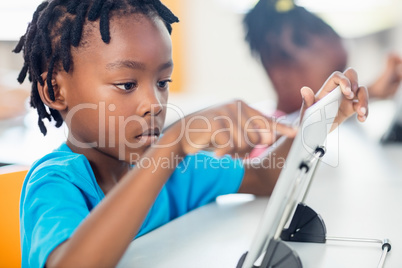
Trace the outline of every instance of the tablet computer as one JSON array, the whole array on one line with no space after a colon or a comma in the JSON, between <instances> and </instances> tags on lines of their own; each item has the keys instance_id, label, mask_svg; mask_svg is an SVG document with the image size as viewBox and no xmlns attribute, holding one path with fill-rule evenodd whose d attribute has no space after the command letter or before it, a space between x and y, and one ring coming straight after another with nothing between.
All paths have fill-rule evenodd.
<instances>
[{"instance_id":1,"label":"tablet computer","mask_svg":"<svg viewBox=\"0 0 402 268\"><path fill-rule=\"evenodd\" d=\"M321 148L325 147L326 139L336 116L341 102L342 96L341 90L338 86L326 96L307 109L299 126L299 130L294 140L283 168L268 203L249 250L238 267L249 268L253 267L258 259L267 251L269 244L279 240L281 233L295 209L300 197L306 193L308 187L307 183L311 178L314 168L309 169L309 163L314 164L314 159L317 158L317 148ZM299 175L303 172L303 176ZM301 168L305 165L303 170Z\"/></svg>"}]
</instances>

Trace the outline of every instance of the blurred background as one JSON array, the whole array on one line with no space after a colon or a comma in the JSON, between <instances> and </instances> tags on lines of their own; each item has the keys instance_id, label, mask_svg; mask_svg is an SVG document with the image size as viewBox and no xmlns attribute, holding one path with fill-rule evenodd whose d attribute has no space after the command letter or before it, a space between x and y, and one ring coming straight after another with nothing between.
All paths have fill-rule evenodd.
<instances>
[{"instance_id":1,"label":"blurred background","mask_svg":"<svg viewBox=\"0 0 402 268\"><path fill-rule=\"evenodd\" d=\"M163 2L177 14L181 22L173 26L173 41L175 68L169 102L179 107L184 114L215 104L239 98L251 104L265 100L275 106L276 96L259 60L253 57L247 44L244 40L243 15L258 2L254 0L167 0ZM47 137L43 138L37 126L37 114L28 107L26 99L29 95L30 85L18 85L16 78L22 65L22 56L11 52L20 36L25 32L27 24L31 19L34 10L41 1L33 0L0 1L0 79L1 91L23 92L17 97L19 103L23 103L19 108L14 105L5 109L12 114L0 118L0 163L17 163L28 164L59 145L65 139L66 129L50 129ZM402 0L396 0L300 0L296 3L319 15L335 29L343 38L349 54L349 65L357 69L362 84L371 83L385 66L385 56L392 51L402 54ZM168 113L167 124L173 122L179 115L175 112ZM12 104L5 97L1 97L0 105ZM18 98L25 100L20 102Z\"/></svg>"}]
</instances>

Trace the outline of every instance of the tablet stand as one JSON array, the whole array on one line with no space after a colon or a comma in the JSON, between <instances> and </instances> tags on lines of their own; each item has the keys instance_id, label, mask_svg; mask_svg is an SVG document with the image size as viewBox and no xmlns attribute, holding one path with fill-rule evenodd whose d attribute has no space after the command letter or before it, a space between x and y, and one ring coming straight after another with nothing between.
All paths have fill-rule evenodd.
<instances>
[{"instance_id":1,"label":"tablet stand","mask_svg":"<svg viewBox=\"0 0 402 268\"><path fill-rule=\"evenodd\" d=\"M316 170L320 160L324 155L326 151L324 146L318 146L315 150L313 155L300 163L299 168L304 177L309 171L311 175L307 177L307 187L303 194L302 202L300 202L297 206L292 219L288 228L283 228L282 232L280 236L283 241L304 242L325 243L326 239L326 226L321 216L308 206L303 203L306 197Z\"/></svg>"},{"instance_id":2,"label":"tablet stand","mask_svg":"<svg viewBox=\"0 0 402 268\"><path fill-rule=\"evenodd\" d=\"M281 235L281 239L284 241L301 242L326 243L326 227L324 222L320 215L308 206L302 203L299 203L294 214L290 224L288 228L283 229Z\"/></svg>"},{"instance_id":3,"label":"tablet stand","mask_svg":"<svg viewBox=\"0 0 402 268\"><path fill-rule=\"evenodd\" d=\"M272 239L270 242L265 255L260 266L253 266L253 268L266 268L270 267L281 268L290 268L288 267L297 268L302 268L302 264L300 259L296 252L284 243L282 240ZM237 268L241 268L247 255L247 252L242 255L236 267Z\"/></svg>"}]
</instances>

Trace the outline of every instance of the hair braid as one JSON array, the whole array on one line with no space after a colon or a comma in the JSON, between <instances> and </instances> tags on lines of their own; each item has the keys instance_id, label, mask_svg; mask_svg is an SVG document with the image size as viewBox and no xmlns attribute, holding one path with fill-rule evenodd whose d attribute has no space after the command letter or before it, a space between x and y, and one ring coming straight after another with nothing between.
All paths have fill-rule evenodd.
<instances>
[{"instance_id":1,"label":"hair braid","mask_svg":"<svg viewBox=\"0 0 402 268\"><path fill-rule=\"evenodd\" d=\"M72 26L72 38L71 43L74 47L78 47L82 37L82 33L85 21L85 18L89 4L85 2L81 2L79 5L78 11L75 19Z\"/></svg>"},{"instance_id":2,"label":"hair braid","mask_svg":"<svg viewBox=\"0 0 402 268\"><path fill-rule=\"evenodd\" d=\"M110 42L109 19L109 13L112 8L114 4L113 1L109 0L107 0L102 7L103 7L100 14L100 31L102 40L107 44Z\"/></svg>"},{"instance_id":3,"label":"hair braid","mask_svg":"<svg viewBox=\"0 0 402 268\"><path fill-rule=\"evenodd\" d=\"M55 119L56 123L55 125L56 127L60 127L63 123L63 119L61 115L57 110L50 108L49 108L51 116Z\"/></svg>"},{"instance_id":4,"label":"hair braid","mask_svg":"<svg viewBox=\"0 0 402 268\"><path fill-rule=\"evenodd\" d=\"M48 6L43 12L41 15L41 20L39 20L38 26L41 30L40 35L44 44L45 54L47 58L50 58L52 53L52 44L48 27L49 23L53 20L53 16L59 15L54 12L55 9L61 0L55 0L50 2Z\"/></svg>"},{"instance_id":5,"label":"hair braid","mask_svg":"<svg viewBox=\"0 0 402 268\"><path fill-rule=\"evenodd\" d=\"M41 76L42 49L41 44L41 40L40 42L41 37L40 35L36 35L31 45L30 50L31 48L30 54L28 54L29 58L29 63L30 67L29 71L32 76L32 82L36 82L37 80L43 87L44 83L44 82Z\"/></svg>"},{"instance_id":6,"label":"hair braid","mask_svg":"<svg viewBox=\"0 0 402 268\"><path fill-rule=\"evenodd\" d=\"M27 33L22 36L13 51L13 52L18 53L22 50L25 45L24 58L24 65L17 79L19 83L23 83L26 77L27 73L29 69L29 56L31 48L26 49L27 45L27 40L31 40L33 35L35 34L37 26L36 24L39 17L39 13L49 4L46 2L42 2L37 8L33 15L32 21L29 25L28 28ZM32 81L31 75L29 75L29 81Z\"/></svg>"},{"instance_id":7,"label":"hair braid","mask_svg":"<svg viewBox=\"0 0 402 268\"><path fill-rule=\"evenodd\" d=\"M26 35L23 35L20 39L16 46L12 52L19 53L22 49L24 45L26 37Z\"/></svg>"},{"instance_id":8,"label":"hair braid","mask_svg":"<svg viewBox=\"0 0 402 268\"><path fill-rule=\"evenodd\" d=\"M63 26L63 30L61 35L60 48L62 63L63 67L66 72L69 72L71 64L71 55L70 48L71 42L72 22L70 19L66 19ZM49 66L49 70L50 72L50 68Z\"/></svg>"},{"instance_id":9,"label":"hair braid","mask_svg":"<svg viewBox=\"0 0 402 268\"><path fill-rule=\"evenodd\" d=\"M32 90L31 97L31 101L30 103L32 107L37 109L38 116L38 123L40 130L44 136L45 134L46 136L47 131L43 121L44 117L50 121L51 120L50 116L46 110L44 104L41 100L37 86L37 83L33 83L32 86L33 92Z\"/></svg>"},{"instance_id":10,"label":"hair braid","mask_svg":"<svg viewBox=\"0 0 402 268\"><path fill-rule=\"evenodd\" d=\"M154 6L159 15L165 22L165 24L170 34L171 34L172 30L171 24L179 22L179 20L171 11L171 10L166 7L161 1L157 0L152 0Z\"/></svg>"},{"instance_id":11,"label":"hair braid","mask_svg":"<svg viewBox=\"0 0 402 268\"><path fill-rule=\"evenodd\" d=\"M82 0L70 0L67 4L67 12L74 15L78 12L77 11L78 7L81 1Z\"/></svg>"},{"instance_id":12,"label":"hair braid","mask_svg":"<svg viewBox=\"0 0 402 268\"><path fill-rule=\"evenodd\" d=\"M169 24L175 23L179 22L179 19L173 14L171 10L166 7L161 1L157 0L153 0L153 5L154 3L155 8L160 16Z\"/></svg>"},{"instance_id":13,"label":"hair braid","mask_svg":"<svg viewBox=\"0 0 402 268\"><path fill-rule=\"evenodd\" d=\"M94 21L100 17L101 10L106 0L95 0L95 1L88 13L88 20L90 21Z\"/></svg>"},{"instance_id":14,"label":"hair braid","mask_svg":"<svg viewBox=\"0 0 402 268\"><path fill-rule=\"evenodd\" d=\"M50 61L48 70L48 74L46 80L47 83L49 96L52 101L55 101L55 97L54 92L52 81L52 76L54 68L54 66L59 57L57 54L55 55L54 55Z\"/></svg>"}]
</instances>

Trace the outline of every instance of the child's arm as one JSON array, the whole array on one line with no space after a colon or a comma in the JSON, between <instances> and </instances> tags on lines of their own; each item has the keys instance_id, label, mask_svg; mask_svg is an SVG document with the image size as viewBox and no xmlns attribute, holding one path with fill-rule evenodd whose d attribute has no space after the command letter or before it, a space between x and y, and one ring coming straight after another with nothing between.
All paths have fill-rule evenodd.
<instances>
[{"instance_id":1,"label":"child's arm","mask_svg":"<svg viewBox=\"0 0 402 268\"><path fill-rule=\"evenodd\" d=\"M46 262L46 267L115 267L128 246L137 233L150 208L155 200L162 187L173 171L174 166L170 169L150 166L149 168L143 169L136 167L122 178L119 182L106 196L99 205L94 208L88 216L75 231L71 237L52 251ZM150 148L143 157L156 158L170 157L171 152L175 152L179 155L178 145L161 149ZM173 136L166 133L157 144L161 145L171 143ZM157 163L157 161L149 161L152 163Z\"/></svg>"},{"instance_id":2,"label":"child's arm","mask_svg":"<svg viewBox=\"0 0 402 268\"><path fill-rule=\"evenodd\" d=\"M354 69L347 69L343 74L338 72L333 73L327 80L315 96L312 90L306 87L301 89L301 93L303 97L303 104L301 110L302 115L306 109L322 98L339 85L344 95L344 97L339 109L338 114L334 121L331 131L344 121L355 113L357 113L357 117L359 121L364 122L368 114L368 93L366 87L359 87L358 83L357 74ZM261 159L259 165L256 161L250 162L246 162L246 170L244 180L238 192L258 194L256 195L267 195L271 194L279 175L292 143L292 139L288 138L276 147L275 147L271 154L266 157Z\"/></svg>"},{"instance_id":3,"label":"child's arm","mask_svg":"<svg viewBox=\"0 0 402 268\"><path fill-rule=\"evenodd\" d=\"M369 93L371 98L376 98L380 99L387 98L394 96L400 85L402 81L402 58L396 54L392 53L388 55L387 60L386 66L381 74L368 88Z\"/></svg>"}]
</instances>

